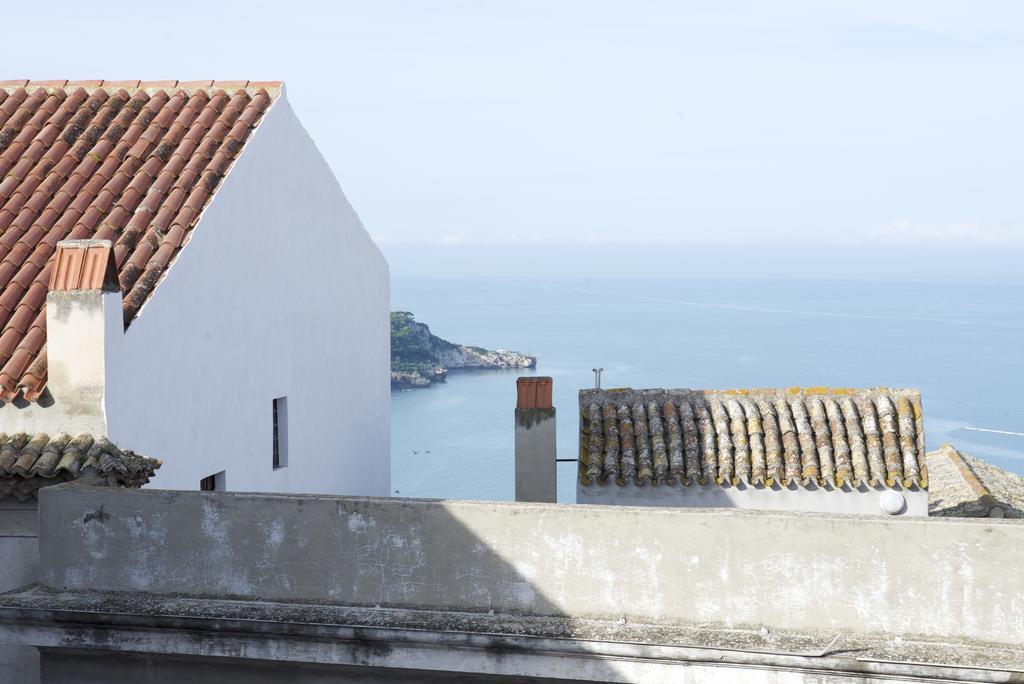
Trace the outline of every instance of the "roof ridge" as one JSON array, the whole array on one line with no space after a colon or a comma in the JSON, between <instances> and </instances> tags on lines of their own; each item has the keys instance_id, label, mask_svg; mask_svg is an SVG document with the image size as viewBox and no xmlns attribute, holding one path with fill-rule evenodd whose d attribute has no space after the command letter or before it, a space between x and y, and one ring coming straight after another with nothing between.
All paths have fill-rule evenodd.
<instances>
[{"instance_id":1,"label":"roof ridge","mask_svg":"<svg viewBox=\"0 0 1024 684\"><path fill-rule=\"evenodd\" d=\"M602 392L622 394L626 393L649 394L681 392L733 395L769 394L803 396L842 395L854 395L862 393L907 393L920 394L919 390L914 388L881 386L865 387L794 386L793 386L785 387L761 387L716 389L708 388L650 388L616 387L586 388L580 389L581 393L595 393Z\"/></svg>"},{"instance_id":2,"label":"roof ridge","mask_svg":"<svg viewBox=\"0 0 1024 684\"><path fill-rule=\"evenodd\" d=\"M280 80L253 81L249 80L194 80L188 81L170 80L64 80L60 79L46 80L12 79L0 81L0 89L10 93L20 88L33 89L44 89L49 93L69 88L82 88L90 95L96 90L113 88L129 90L142 90L150 94L159 90L177 89L182 90L191 95L196 92L223 89L245 90L248 94L252 95L263 89L274 96L284 89L284 82Z\"/></svg>"},{"instance_id":3,"label":"roof ridge","mask_svg":"<svg viewBox=\"0 0 1024 684\"><path fill-rule=\"evenodd\" d=\"M967 453L962 453L950 444L946 443L928 454L930 461L946 474L940 474L933 501L930 493L930 515L946 515L974 517L997 517L1019 518L1024 517L1024 476L1003 469L990 462Z\"/></svg>"},{"instance_id":4,"label":"roof ridge","mask_svg":"<svg viewBox=\"0 0 1024 684\"><path fill-rule=\"evenodd\" d=\"M945 443L939 449L953 464L964 481L975 495L981 500L987 497L992 498L993 496L989 489L985 486L973 468L958 450L949 443Z\"/></svg>"}]
</instances>

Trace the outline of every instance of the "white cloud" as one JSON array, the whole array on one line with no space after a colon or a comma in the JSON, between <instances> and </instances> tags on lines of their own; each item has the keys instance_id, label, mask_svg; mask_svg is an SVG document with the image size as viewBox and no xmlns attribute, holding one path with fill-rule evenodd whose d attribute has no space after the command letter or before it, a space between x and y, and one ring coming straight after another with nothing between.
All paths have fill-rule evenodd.
<instances>
[{"instance_id":1,"label":"white cloud","mask_svg":"<svg viewBox=\"0 0 1024 684\"><path fill-rule=\"evenodd\" d=\"M463 233L452 233L438 236L432 235L415 236L415 237L390 234L372 234L371 237L378 245L458 245L468 243L467 236Z\"/></svg>"},{"instance_id":2,"label":"white cloud","mask_svg":"<svg viewBox=\"0 0 1024 684\"><path fill-rule=\"evenodd\" d=\"M964 247L1003 248L1024 248L1024 227L991 226L978 223L934 224L900 220L875 227L838 233L829 231L811 232L804 230L717 232L668 236L636 230L591 234L516 233L492 234L473 231L407 236L392 234L377 234L372 238L381 246L550 247L599 247L731 248L784 247L815 248L897 246L949 248Z\"/></svg>"},{"instance_id":3,"label":"white cloud","mask_svg":"<svg viewBox=\"0 0 1024 684\"><path fill-rule=\"evenodd\" d=\"M454 233L441 236L435 241L440 244L451 245L462 244L466 242L466 235L463 233Z\"/></svg>"},{"instance_id":4,"label":"white cloud","mask_svg":"<svg viewBox=\"0 0 1024 684\"><path fill-rule=\"evenodd\" d=\"M876 228L867 232L864 236L867 242L905 245L947 247L953 246L1002 247L1024 247L1024 229L1017 227L991 226L971 223L949 224L940 225L915 223L907 221L897 221Z\"/></svg>"}]
</instances>

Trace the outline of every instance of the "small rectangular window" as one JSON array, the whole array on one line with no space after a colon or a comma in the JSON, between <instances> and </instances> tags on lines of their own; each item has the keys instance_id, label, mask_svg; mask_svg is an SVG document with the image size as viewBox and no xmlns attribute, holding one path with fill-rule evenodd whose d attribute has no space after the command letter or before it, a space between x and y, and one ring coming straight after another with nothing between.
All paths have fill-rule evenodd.
<instances>
[{"instance_id":1,"label":"small rectangular window","mask_svg":"<svg viewBox=\"0 0 1024 684\"><path fill-rule=\"evenodd\" d=\"M200 491L226 491L225 480L225 471L220 471L220 472L210 475L201 479L199 487Z\"/></svg>"},{"instance_id":2,"label":"small rectangular window","mask_svg":"<svg viewBox=\"0 0 1024 684\"><path fill-rule=\"evenodd\" d=\"M272 463L274 469L286 467L288 459L288 446L287 397L281 397L273 400L273 442Z\"/></svg>"}]
</instances>

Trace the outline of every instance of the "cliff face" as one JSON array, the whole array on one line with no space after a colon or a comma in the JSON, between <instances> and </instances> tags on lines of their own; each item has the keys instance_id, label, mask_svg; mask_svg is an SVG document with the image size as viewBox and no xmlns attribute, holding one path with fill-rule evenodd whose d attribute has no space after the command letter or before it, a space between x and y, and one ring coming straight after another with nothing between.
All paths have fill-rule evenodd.
<instances>
[{"instance_id":1,"label":"cliff face","mask_svg":"<svg viewBox=\"0 0 1024 684\"><path fill-rule=\"evenodd\" d=\"M477 347L461 345L456 345L453 349L443 350L440 355L440 364L450 369L525 368L531 368L536 366L536 358L518 352L499 349L492 351Z\"/></svg>"},{"instance_id":2,"label":"cliff face","mask_svg":"<svg viewBox=\"0 0 1024 684\"><path fill-rule=\"evenodd\" d=\"M536 366L536 358L518 352L503 350L488 350L478 347L455 344L432 334L426 324L415 321L413 314L409 312L391 312L391 348L392 388L423 387L445 379L450 369L486 369L531 368Z\"/></svg>"}]
</instances>

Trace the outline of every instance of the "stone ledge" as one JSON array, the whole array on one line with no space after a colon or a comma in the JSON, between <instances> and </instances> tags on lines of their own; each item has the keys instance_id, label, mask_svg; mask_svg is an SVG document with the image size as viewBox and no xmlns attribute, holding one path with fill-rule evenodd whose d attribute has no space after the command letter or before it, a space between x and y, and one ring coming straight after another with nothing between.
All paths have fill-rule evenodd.
<instances>
[{"instance_id":1,"label":"stone ledge","mask_svg":"<svg viewBox=\"0 0 1024 684\"><path fill-rule=\"evenodd\" d=\"M596 681L614 681L627 670L639 675L654 668L707 666L843 673L888 677L931 677L954 681L1005 681L1008 673L1024 674L1024 646L888 636L835 633L785 633L702 624L648 624L583 619L319 605L259 601L204 600L129 593L51 592L35 586L0 596L0 641L53 648L95 649L220 657L241 657L334 665L357 664L378 667L442 667L457 671L502 674L514 659L516 671L543 674L552 668L584 668ZM599 663L622 663L610 669L604 678ZM437 650L458 651L458 655L442 658Z\"/></svg>"}]
</instances>

